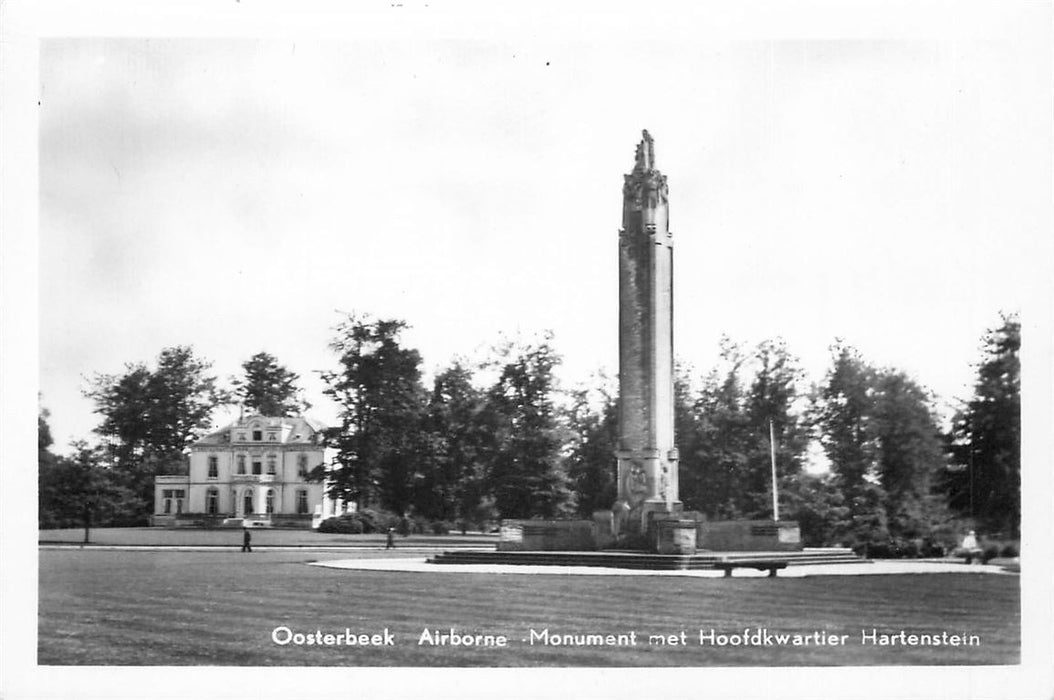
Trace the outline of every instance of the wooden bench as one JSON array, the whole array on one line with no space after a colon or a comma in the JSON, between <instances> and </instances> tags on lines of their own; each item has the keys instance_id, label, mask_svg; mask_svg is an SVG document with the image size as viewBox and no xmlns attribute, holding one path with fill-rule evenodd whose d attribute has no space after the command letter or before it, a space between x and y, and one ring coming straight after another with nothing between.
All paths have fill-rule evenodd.
<instances>
[{"instance_id":1,"label":"wooden bench","mask_svg":"<svg viewBox=\"0 0 1054 700\"><path fill-rule=\"evenodd\" d=\"M768 570L770 577L775 577L778 570L786 568L789 562L785 561L758 560L752 561L721 561L714 564L715 569L723 570L725 577L731 577L733 568L753 568L757 570Z\"/></svg>"}]
</instances>

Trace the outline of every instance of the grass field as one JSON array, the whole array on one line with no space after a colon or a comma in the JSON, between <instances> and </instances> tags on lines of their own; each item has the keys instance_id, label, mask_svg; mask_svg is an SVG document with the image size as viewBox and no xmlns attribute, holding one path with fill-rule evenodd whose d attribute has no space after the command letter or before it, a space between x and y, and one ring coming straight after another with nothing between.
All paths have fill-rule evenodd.
<instances>
[{"instance_id":1,"label":"grass field","mask_svg":"<svg viewBox=\"0 0 1054 700\"><path fill-rule=\"evenodd\" d=\"M789 578L711 578L371 572L328 569L304 565L308 560L348 558L349 553L120 551L65 549L40 551L38 663L45 665L606 666L954 665L1018 663L1020 652L1019 578L1015 576L956 573L925 575ZM735 635L745 627L812 636L815 631L847 636L847 644L837 646L718 646L698 644L699 630ZM272 642L272 631L282 625L296 632L375 634L388 630L395 640L394 646L283 646ZM877 646L860 644L862 629L888 633L975 634L981 639L979 646ZM558 634L636 634L636 646L551 646L525 643L531 629ZM508 636L508 648L418 645L423 629ZM677 635L684 630L687 646L649 645L649 634ZM369 556L400 556L373 551Z\"/></svg>"}]
</instances>

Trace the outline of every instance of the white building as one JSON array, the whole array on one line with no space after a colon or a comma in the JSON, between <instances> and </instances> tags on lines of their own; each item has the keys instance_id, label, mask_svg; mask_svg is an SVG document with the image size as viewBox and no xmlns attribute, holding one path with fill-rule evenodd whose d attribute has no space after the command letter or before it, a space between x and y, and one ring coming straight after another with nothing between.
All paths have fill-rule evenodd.
<instances>
[{"instance_id":1,"label":"white building","mask_svg":"<svg viewBox=\"0 0 1054 700\"><path fill-rule=\"evenodd\" d=\"M327 517L343 512L343 503L325 497L326 484L307 481L307 474L320 465L331 465L332 450L322 447L323 425L305 417L269 417L254 415L207 435L190 447L188 474L178 476L159 476L155 478L155 504L153 521L155 525L197 525L205 523L254 526L311 527Z\"/></svg>"}]
</instances>

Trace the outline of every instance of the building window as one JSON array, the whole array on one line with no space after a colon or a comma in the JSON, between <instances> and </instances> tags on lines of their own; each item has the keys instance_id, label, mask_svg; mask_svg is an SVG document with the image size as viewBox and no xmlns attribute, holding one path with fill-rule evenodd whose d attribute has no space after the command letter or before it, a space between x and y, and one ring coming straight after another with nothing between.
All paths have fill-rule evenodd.
<instances>
[{"instance_id":1,"label":"building window","mask_svg":"<svg viewBox=\"0 0 1054 700\"><path fill-rule=\"evenodd\" d=\"M267 473L271 475L276 474L276 455L267 455Z\"/></svg>"},{"instance_id":2,"label":"building window","mask_svg":"<svg viewBox=\"0 0 1054 700\"><path fill-rule=\"evenodd\" d=\"M236 470L237 474L245 475L246 471L246 460L245 455L237 455L236 459L237 465Z\"/></svg>"},{"instance_id":3,"label":"building window","mask_svg":"<svg viewBox=\"0 0 1054 700\"><path fill-rule=\"evenodd\" d=\"M270 514L274 513L274 505L275 493L274 489L268 489L266 495L266 513Z\"/></svg>"},{"instance_id":4,"label":"building window","mask_svg":"<svg viewBox=\"0 0 1054 700\"><path fill-rule=\"evenodd\" d=\"M307 469L308 459L306 454L300 454L297 459L298 469L298 476L303 477L307 477Z\"/></svg>"},{"instance_id":5,"label":"building window","mask_svg":"<svg viewBox=\"0 0 1054 700\"><path fill-rule=\"evenodd\" d=\"M296 511L299 514L304 514L308 513L307 490L297 490Z\"/></svg>"},{"instance_id":6,"label":"building window","mask_svg":"<svg viewBox=\"0 0 1054 700\"><path fill-rule=\"evenodd\" d=\"M260 475L262 472L262 462L257 458L253 458L252 465L252 474L256 475Z\"/></svg>"},{"instance_id":7,"label":"building window","mask_svg":"<svg viewBox=\"0 0 1054 700\"><path fill-rule=\"evenodd\" d=\"M174 501L176 515L182 513L183 503L185 496L185 490L181 489L165 489L162 491L163 503L163 514L171 514L173 509L173 503Z\"/></svg>"},{"instance_id":8,"label":"building window","mask_svg":"<svg viewBox=\"0 0 1054 700\"><path fill-rule=\"evenodd\" d=\"M253 430L252 433L252 440L255 441L261 441L262 439L262 431L258 430Z\"/></svg>"},{"instance_id":9,"label":"building window","mask_svg":"<svg viewBox=\"0 0 1054 700\"><path fill-rule=\"evenodd\" d=\"M218 458L215 456L208 456L208 478L218 478Z\"/></svg>"},{"instance_id":10,"label":"building window","mask_svg":"<svg viewBox=\"0 0 1054 700\"><path fill-rule=\"evenodd\" d=\"M252 515L254 511L253 494L252 490L251 489L244 491L243 500L243 513L246 517Z\"/></svg>"},{"instance_id":11,"label":"building window","mask_svg":"<svg viewBox=\"0 0 1054 700\"><path fill-rule=\"evenodd\" d=\"M217 489L211 488L207 490L206 501L206 512L210 515L216 515L218 512L218 499L219 495Z\"/></svg>"}]
</instances>

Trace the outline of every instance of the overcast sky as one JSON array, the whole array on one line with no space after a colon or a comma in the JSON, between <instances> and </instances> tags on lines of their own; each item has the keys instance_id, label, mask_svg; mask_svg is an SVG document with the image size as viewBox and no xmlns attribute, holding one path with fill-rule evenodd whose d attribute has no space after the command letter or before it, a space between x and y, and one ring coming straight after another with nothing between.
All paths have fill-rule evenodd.
<instances>
[{"instance_id":1,"label":"overcast sky","mask_svg":"<svg viewBox=\"0 0 1054 700\"><path fill-rule=\"evenodd\" d=\"M505 333L529 338L549 328L565 361L561 378L570 386L598 370L617 373L617 245L623 174L630 170L642 127L654 135L657 165L668 178L675 249L675 354L702 371L715 364L721 334L749 344L781 335L815 382L823 378L832 341L841 336L873 363L903 369L947 403L968 396L982 333L1025 302L1037 275L1029 262L1049 255L1051 69L1028 36L1016 41L976 41L932 35L908 39L694 39L685 31L643 37L620 25L598 34L361 32L347 39L45 39L40 46L39 386L58 446L89 435L98 420L81 391L95 372L120 373L125 362L152 362L162 347L189 343L226 380L255 352L267 351L302 376L319 420L335 418L314 371L335 366L327 344L343 310L400 318L412 325L404 340L421 350L429 373L459 355L477 356Z\"/></svg>"}]
</instances>

